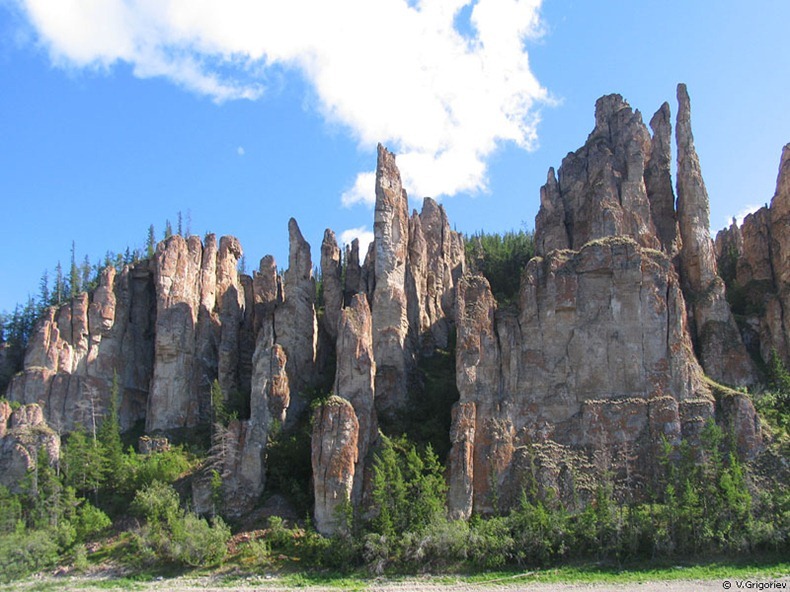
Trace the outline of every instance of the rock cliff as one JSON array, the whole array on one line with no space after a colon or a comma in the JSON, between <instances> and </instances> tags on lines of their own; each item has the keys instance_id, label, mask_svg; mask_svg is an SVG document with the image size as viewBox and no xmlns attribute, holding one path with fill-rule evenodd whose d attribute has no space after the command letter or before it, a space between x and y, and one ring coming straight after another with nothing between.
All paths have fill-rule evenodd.
<instances>
[{"instance_id":1,"label":"rock cliff","mask_svg":"<svg viewBox=\"0 0 790 592\"><path fill-rule=\"evenodd\" d=\"M36 404L24 405L13 411L7 402L0 400L0 485L8 488L13 493L20 493L25 486L25 478L28 473L36 468L37 463L44 461L56 466L60 458L60 439L57 433L46 424L41 407ZM41 457L46 454L46 459Z\"/></svg>"},{"instance_id":2,"label":"rock cliff","mask_svg":"<svg viewBox=\"0 0 790 592\"><path fill-rule=\"evenodd\" d=\"M640 116L618 95L603 96L596 104L595 127L584 146L564 159L557 176L550 168L536 219L536 257L529 262L522 277L518 306L499 310L485 279L466 276L458 286L456 370L460 400L454 409L449 464L451 513L458 518L496 510L495 504L511 505L524 487L552 488L570 501L588 494L597 475L595 459L606 458L618 480L635 489L651 481L662 440L696 439L703 425L719 413L735 413L742 432L741 451L747 458L760 448L759 422L749 398L740 396L717 402L703 375L703 368L715 378L735 385L753 382L755 373L724 296L724 283L718 275L708 228L708 202L691 136L688 97L682 84L678 91L678 208L675 212L670 173L669 108L665 103L651 120L652 139ZM693 310L688 315L686 301L691 296ZM703 367L694 355L695 340ZM680 278L673 262L679 260Z\"/></svg>"},{"instance_id":3,"label":"rock cliff","mask_svg":"<svg viewBox=\"0 0 790 592\"><path fill-rule=\"evenodd\" d=\"M679 85L677 125L677 210L672 183L670 108L665 102L649 121L654 134L620 95L606 95L595 104L595 126L584 145L548 171L535 224L536 256L525 266L516 303L498 304L486 279L465 270L463 238L452 230L444 208L429 197L411 214L394 155L378 146L373 242L362 262L357 239L342 251L332 230L326 229L320 251L321 289L318 294L310 248L295 220L288 221L289 265L281 278L273 257L265 256L251 278L236 271L243 249L234 237L170 237L158 245L153 258L101 274L98 289L44 312L30 340L23 371L12 380L7 397L24 404L23 412L0 403L0 476L24 474L32 466L22 443L32 434L55 453L57 435L104 414L115 374L122 388L121 420L124 430L143 420L147 434L187 437L212 419L211 385L217 380L228 405L237 405L238 417L215 433L212 468L221 471L226 512L237 517L252 508L266 485L266 446L275 421L287 431L307 424L309 398L334 391L312 414L312 463L316 527L326 535L338 530L338 512L347 501L357 508L366 503L371 461L381 425L403 420L425 387L419 358L455 347L455 378L460 398L452 410L448 467L450 514L462 518L509 507L525 487L545 493L555 490L570 506L590 496L602 474L612 468L617 485L637 491L653 479L662 440L695 442L705 421L717 419L735 427L739 452L748 459L762 447L761 426L748 396L716 385L704 376L732 385L752 384L757 376L749 353L767 361L774 350L790 362L790 144L783 151L776 193L770 204L711 241L708 231L708 199L693 141L688 93ZM212 495L205 474L194 485L195 507L209 512Z\"/></svg>"},{"instance_id":4,"label":"rock cliff","mask_svg":"<svg viewBox=\"0 0 790 592\"><path fill-rule=\"evenodd\" d=\"M768 364L774 351L778 354L785 364L790 364L790 323L787 315L790 305L790 274L787 269L790 264L790 230L790 143L784 147L781 155L776 190L769 204L746 216L740 228L734 221L730 227L719 232L716 238L715 249L719 267L726 270L728 298L740 320L739 328L750 351Z\"/></svg>"}]
</instances>

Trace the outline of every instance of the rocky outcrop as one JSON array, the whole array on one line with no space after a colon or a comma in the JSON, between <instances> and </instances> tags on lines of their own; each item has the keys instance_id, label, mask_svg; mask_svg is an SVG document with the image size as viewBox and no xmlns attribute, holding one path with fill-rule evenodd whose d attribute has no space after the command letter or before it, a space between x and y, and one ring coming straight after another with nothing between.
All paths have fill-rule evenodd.
<instances>
[{"instance_id":1,"label":"rocky outcrop","mask_svg":"<svg viewBox=\"0 0 790 592\"><path fill-rule=\"evenodd\" d=\"M719 232L716 239L716 254L722 274L726 280L733 311L740 317L739 328L750 353L768 363L775 351L786 364L790 364L790 327L786 312L790 303L788 284L789 273L787 268L790 237L787 227L790 215L790 143L782 151L776 190L771 203L746 216L741 227L734 222L730 227Z\"/></svg>"},{"instance_id":2,"label":"rocky outcrop","mask_svg":"<svg viewBox=\"0 0 790 592\"><path fill-rule=\"evenodd\" d=\"M684 293L690 305L692 332L701 363L707 374L717 381L732 385L745 385L754 383L756 379L754 366L744 346L725 296L725 286L718 273L713 243L709 233L709 202L693 140L690 118L690 102L685 85L679 84L677 92L679 107L676 129L676 136L678 148L678 218L683 247L680 253L680 267Z\"/></svg>"},{"instance_id":3,"label":"rocky outcrop","mask_svg":"<svg viewBox=\"0 0 790 592\"><path fill-rule=\"evenodd\" d=\"M678 223L675 208L675 197L672 185L671 174L671 126L669 105L665 101L650 121L650 126L653 131L650 153L644 173L645 185L650 206L651 215L662 250L672 258L678 253L681 247Z\"/></svg>"},{"instance_id":4,"label":"rocky outcrop","mask_svg":"<svg viewBox=\"0 0 790 592\"><path fill-rule=\"evenodd\" d=\"M359 242L359 238L354 238L350 245L346 245L345 256L346 267L344 289L344 306L348 306L353 298L358 293L367 294L367 289L362 280L362 268L360 263Z\"/></svg>"},{"instance_id":5,"label":"rocky outcrop","mask_svg":"<svg viewBox=\"0 0 790 592\"><path fill-rule=\"evenodd\" d=\"M334 232L330 229L326 229L321 247L321 272L322 280L324 313L323 320L324 328L330 340L334 341L337 337L337 327L339 314L344 301L344 292L342 282L341 252L338 247Z\"/></svg>"},{"instance_id":6,"label":"rocky outcrop","mask_svg":"<svg viewBox=\"0 0 790 592\"><path fill-rule=\"evenodd\" d=\"M295 419L306 408L306 401L302 393L313 384L315 377L315 364L318 333L315 306L315 282L309 245L303 237L296 221L292 217L289 221L289 266L284 275L282 283L282 303L276 308L274 318L274 329L277 341L283 348L288 361L286 368L290 387L290 398L288 415Z\"/></svg>"},{"instance_id":7,"label":"rocky outcrop","mask_svg":"<svg viewBox=\"0 0 790 592\"><path fill-rule=\"evenodd\" d=\"M773 307L774 318L771 323L771 330L773 337L773 348L782 354L786 364L790 364L790 143L784 147L781 157L776 190L770 204L771 244L771 259L779 302L779 307L775 303ZM781 307L781 325L777 321L780 315L776 314Z\"/></svg>"},{"instance_id":8,"label":"rocky outcrop","mask_svg":"<svg viewBox=\"0 0 790 592\"><path fill-rule=\"evenodd\" d=\"M380 414L389 415L406 404L408 362L411 353L407 351L407 335L409 331L406 290L406 271L408 254L409 224L407 196L402 186L394 155L379 144L376 177L376 195L374 228L375 262L375 286L372 303L373 317L373 346L376 363L376 405Z\"/></svg>"},{"instance_id":9,"label":"rocky outcrop","mask_svg":"<svg viewBox=\"0 0 790 592\"><path fill-rule=\"evenodd\" d=\"M356 294L350 305L341 311L338 328L337 351L337 369L334 390L335 395L350 402L356 415L359 426L357 448L357 461L354 472L353 490L350 497L356 506L362 501L363 483L369 452L377 441L378 430L374 396L376 365L374 359L372 343L372 319L367 300L364 295Z\"/></svg>"},{"instance_id":10,"label":"rocky outcrop","mask_svg":"<svg viewBox=\"0 0 790 592\"><path fill-rule=\"evenodd\" d=\"M634 111L621 96L612 94L601 98L596 102L595 115L596 124L583 147L565 157L559 170L559 180L555 181L553 171L549 171L547 183L541 190L541 208L536 219L535 236L537 255L545 255L552 249L565 248L578 249L589 241L609 236L629 236L643 246L656 249L660 247L651 215L651 206L645 184L645 172L651 149L650 135L638 111Z\"/></svg>"},{"instance_id":11,"label":"rocky outcrop","mask_svg":"<svg viewBox=\"0 0 790 592\"><path fill-rule=\"evenodd\" d=\"M236 237L224 236L220 240L219 249L216 266L217 308L219 320L218 381L226 398L243 390L240 378L240 348L242 341L242 326L245 315L246 303L245 292L237 270L239 261L244 253Z\"/></svg>"},{"instance_id":12,"label":"rocky outcrop","mask_svg":"<svg viewBox=\"0 0 790 592\"><path fill-rule=\"evenodd\" d=\"M37 463L44 461L56 466L60 457L60 437L46 424L41 406L34 404L24 405L13 411L8 403L3 401L0 405L0 486L6 487L13 493L20 493L24 490L27 474L36 468Z\"/></svg>"},{"instance_id":13,"label":"rocky outcrop","mask_svg":"<svg viewBox=\"0 0 790 592\"><path fill-rule=\"evenodd\" d=\"M464 249L462 236L451 230L445 209L431 198L425 198L421 212L412 216L409 227L409 266L407 270L407 283L414 285L409 295L410 325L418 343L418 349L429 356L436 347L444 349L448 347L450 330L454 321L455 287L464 270Z\"/></svg>"},{"instance_id":14,"label":"rocky outcrop","mask_svg":"<svg viewBox=\"0 0 790 592\"><path fill-rule=\"evenodd\" d=\"M315 504L314 513L315 527L322 535L329 536L335 533L340 525L342 506L350 502L355 476L355 469L358 459L358 443L359 425L355 411L350 402L334 395L325 403L317 408L313 415L312 448L311 460L312 464Z\"/></svg>"},{"instance_id":15,"label":"rocky outcrop","mask_svg":"<svg viewBox=\"0 0 790 592\"><path fill-rule=\"evenodd\" d=\"M705 420L714 416L714 401L694 357L686 329L684 304L675 272L666 255L642 247L626 236L590 242L579 251L556 251L528 263L522 284L519 311L498 311L485 279L472 277L461 281L458 292L457 382L461 398L454 415L450 469L451 511L457 516L493 511L492 488L496 489L500 503L513 503L522 485L518 461L538 443L552 442L556 450L607 451L612 454L627 452L634 466L611 463L635 480L647 480L662 436L677 441L682 433L693 438Z\"/></svg>"},{"instance_id":16,"label":"rocky outcrop","mask_svg":"<svg viewBox=\"0 0 790 592\"><path fill-rule=\"evenodd\" d=\"M114 268L107 268L100 274L98 287L91 296L83 292L66 304L45 310L30 340L26 354L24 371L12 380L8 392L9 399L24 403L36 403L42 405L48 424L57 431L68 432L78 423L88 425L93 416L102 414L109 404L110 386L116 371L122 386L120 416L122 426L127 429L136 421L145 417L145 403L153 362L151 277L146 262L124 268L119 275Z\"/></svg>"}]
</instances>

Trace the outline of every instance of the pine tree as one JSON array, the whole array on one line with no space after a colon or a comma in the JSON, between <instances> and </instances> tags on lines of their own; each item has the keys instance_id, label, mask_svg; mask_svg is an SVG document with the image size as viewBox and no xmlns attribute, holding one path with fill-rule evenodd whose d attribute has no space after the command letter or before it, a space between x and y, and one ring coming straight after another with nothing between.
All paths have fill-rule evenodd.
<instances>
[{"instance_id":1,"label":"pine tree","mask_svg":"<svg viewBox=\"0 0 790 592\"><path fill-rule=\"evenodd\" d=\"M177 234L181 236L184 236L182 230L182 212L179 210L177 214Z\"/></svg>"},{"instance_id":2,"label":"pine tree","mask_svg":"<svg viewBox=\"0 0 790 592\"><path fill-rule=\"evenodd\" d=\"M45 270L42 275L39 286L39 309L43 311L43 309L50 305L50 294L48 278L48 272L49 271Z\"/></svg>"},{"instance_id":3,"label":"pine tree","mask_svg":"<svg viewBox=\"0 0 790 592\"><path fill-rule=\"evenodd\" d=\"M146 255L150 260L154 255L156 245L154 224L150 224L148 231L148 234L146 244Z\"/></svg>"},{"instance_id":4,"label":"pine tree","mask_svg":"<svg viewBox=\"0 0 790 592\"><path fill-rule=\"evenodd\" d=\"M54 304L59 305L63 302L66 294L66 289L65 280L63 275L62 268L60 261L58 261L55 271L56 275L55 280L55 290L53 296Z\"/></svg>"},{"instance_id":5,"label":"pine tree","mask_svg":"<svg viewBox=\"0 0 790 592\"><path fill-rule=\"evenodd\" d=\"M120 402L120 390L118 373L114 371L110 394L109 407L97 432L97 439L102 448L105 461L105 470L110 474L117 474L121 471L123 463L123 446L121 438L121 430L119 414Z\"/></svg>"},{"instance_id":6,"label":"pine tree","mask_svg":"<svg viewBox=\"0 0 790 592\"><path fill-rule=\"evenodd\" d=\"M81 290L79 271L76 262L76 257L75 242L72 240L71 252L70 275L69 274L70 291L70 295L73 299Z\"/></svg>"},{"instance_id":7,"label":"pine tree","mask_svg":"<svg viewBox=\"0 0 790 592\"><path fill-rule=\"evenodd\" d=\"M92 270L89 258L90 257L86 254L84 258L80 269L81 277L81 284L84 291L90 289Z\"/></svg>"},{"instance_id":8,"label":"pine tree","mask_svg":"<svg viewBox=\"0 0 790 592\"><path fill-rule=\"evenodd\" d=\"M170 222L168 218L165 223L164 239L166 239L170 238L173 234L172 227Z\"/></svg>"}]
</instances>

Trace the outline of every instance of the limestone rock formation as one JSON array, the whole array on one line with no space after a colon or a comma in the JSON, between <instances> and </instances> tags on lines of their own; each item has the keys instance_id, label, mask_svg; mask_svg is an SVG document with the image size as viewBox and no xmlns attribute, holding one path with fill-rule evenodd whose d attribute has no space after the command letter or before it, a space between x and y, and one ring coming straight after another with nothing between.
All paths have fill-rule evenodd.
<instances>
[{"instance_id":1,"label":"limestone rock formation","mask_svg":"<svg viewBox=\"0 0 790 592\"><path fill-rule=\"evenodd\" d=\"M367 293L367 289L362 280L362 268L360 263L359 242L359 238L354 238L350 245L346 245L345 258L346 264L346 268L344 288L344 305L348 306L356 293Z\"/></svg>"},{"instance_id":2,"label":"limestone rock formation","mask_svg":"<svg viewBox=\"0 0 790 592\"><path fill-rule=\"evenodd\" d=\"M650 121L650 126L653 131L650 153L644 173L645 184L652 217L662 250L674 258L680 249L680 239L678 223L675 208L675 197L672 185L671 174L671 126L669 105L665 101Z\"/></svg>"},{"instance_id":3,"label":"limestone rock formation","mask_svg":"<svg viewBox=\"0 0 790 592\"><path fill-rule=\"evenodd\" d=\"M679 106L676 129L676 136L678 148L678 218L683 247L680 253L680 267L684 293L691 306L692 331L701 363L706 373L715 380L732 385L745 385L754 383L756 379L754 366L742 342L741 337L725 297L725 286L718 273L713 243L709 233L709 202L693 140L690 118L690 101L685 85L679 84L677 91Z\"/></svg>"},{"instance_id":4,"label":"limestone rock formation","mask_svg":"<svg viewBox=\"0 0 790 592\"><path fill-rule=\"evenodd\" d=\"M375 260L375 286L372 303L373 317L373 345L377 371L376 378L376 402L379 413L388 414L403 406L406 400L408 367L407 336L409 329L406 290L406 270L408 254L409 224L407 197L401 183L400 174L395 163L395 156L379 144L376 177L376 196L374 230Z\"/></svg>"},{"instance_id":5,"label":"limestone rock formation","mask_svg":"<svg viewBox=\"0 0 790 592\"><path fill-rule=\"evenodd\" d=\"M513 502L523 484L519 464L536 444L549 442L559 450L627 452L637 460L626 468L633 479L647 479L662 435L676 441L682 434L693 438L706 418L713 418L714 401L694 357L685 324L684 303L675 271L666 255L642 247L628 237L613 237L588 243L578 251L555 251L529 262L522 285L518 314L507 310L498 313L486 281L481 278L464 278L458 288L456 370L460 401L455 411L450 462L450 502L454 516L467 517L470 511L492 512L491 487L495 482L501 503Z\"/></svg>"},{"instance_id":6,"label":"limestone rock formation","mask_svg":"<svg viewBox=\"0 0 790 592\"><path fill-rule=\"evenodd\" d=\"M312 447L311 457L315 499L314 517L316 529L325 536L330 536L337 531L339 524L339 512L342 505L350 502L358 457L358 443L359 425L355 411L350 401L334 396L316 409L313 416Z\"/></svg>"},{"instance_id":7,"label":"limestone rock formation","mask_svg":"<svg viewBox=\"0 0 790 592\"><path fill-rule=\"evenodd\" d=\"M774 348L783 353L786 364L790 361L790 144L784 146L781 158L775 194L771 200L770 209L771 237L771 258L775 281L782 312L781 316L782 320L781 328L775 321L772 328L774 336Z\"/></svg>"},{"instance_id":8,"label":"limestone rock formation","mask_svg":"<svg viewBox=\"0 0 790 592\"><path fill-rule=\"evenodd\" d=\"M321 250L321 269L323 290L324 312L323 322L326 333L333 342L337 337L337 326L339 314L344 300L344 294L342 282L341 252L338 247L334 232L328 228L324 234Z\"/></svg>"},{"instance_id":9,"label":"limestone rock formation","mask_svg":"<svg viewBox=\"0 0 790 592\"><path fill-rule=\"evenodd\" d=\"M462 236L452 231L444 208L431 198L425 198L419 216L413 215L410 222L409 245L409 267L407 271L414 283L414 302L409 302L410 307L415 309L410 318L411 327L418 337L420 349L429 354L436 347L447 348L451 325L454 321L454 289L464 270L464 249Z\"/></svg>"},{"instance_id":10,"label":"limestone rock formation","mask_svg":"<svg viewBox=\"0 0 790 592\"><path fill-rule=\"evenodd\" d=\"M220 241L216 270L217 307L219 319L220 333L218 352L218 377L219 383L226 398L232 393L238 393L241 388L239 369L239 351L242 339L242 325L244 320L246 304L245 292L237 270L243 251L237 238L230 236L223 236Z\"/></svg>"},{"instance_id":11,"label":"limestone rock formation","mask_svg":"<svg viewBox=\"0 0 790 592\"><path fill-rule=\"evenodd\" d=\"M306 401L300 393L313 384L315 373L315 363L318 332L315 308L315 282L309 245L302 235L296 220L289 219L289 266L284 275L282 284L283 302L275 309L274 326L277 341L283 348L288 361L286 368L290 387L290 403L288 415L295 418L305 409Z\"/></svg>"},{"instance_id":12,"label":"limestone rock formation","mask_svg":"<svg viewBox=\"0 0 790 592\"><path fill-rule=\"evenodd\" d=\"M536 219L535 238L538 256L557 248L578 249L589 241L609 236L630 236L644 247L660 248L651 216L651 204L648 199L644 176L650 153L651 139L638 110L634 111L620 95L607 95L596 101L595 116L596 125L583 147L565 157L559 170L559 179L555 182L553 172L549 171L547 183L541 190L541 208Z\"/></svg>"},{"instance_id":13,"label":"limestone rock formation","mask_svg":"<svg viewBox=\"0 0 790 592\"><path fill-rule=\"evenodd\" d=\"M46 424L41 406L34 404L24 405L13 411L8 403L3 401L0 405L0 486L6 487L13 493L20 493L25 482L25 476L36 467L37 463L45 460L41 455L46 454L46 461L54 465L60 461L60 437Z\"/></svg>"},{"instance_id":14,"label":"limestone rock formation","mask_svg":"<svg viewBox=\"0 0 790 592\"><path fill-rule=\"evenodd\" d=\"M357 462L354 472L353 490L350 497L356 506L362 500L363 482L369 452L377 440L378 431L374 395L376 364L374 360L372 342L372 319L366 296L357 293L350 305L341 311L338 328L337 351L337 368L334 391L335 395L349 401L354 409L359 424Z\"/></svg>"},{"instance_id":15,"label":"limestone rock formation","mask_svg":"<svg viewBox=\"0 0 790 592\"><path fill-rule=\"evenodd\" d=\"M769 206L765 206L746 216L741 227L734 224L719 232L716 241L716 253L720 268L727 280L735 312L741 316L740 328L744 341L752 355L759 356L767 364L775 351L786 364L790 364L790 327L786 312L790 303L788 284L788 273L790 233L787 229L790 214L790 144L784 147L780 163L776 191Z\"/></svg>"},{"instance_id":16,"label":"limestone rock formation","mask_svg":"<svg viewBox=\"0 0 790 592\"><path fill-rule=\"evenodd\" d=\"M99 285L90 298L87 293L78 294L73 300L60 306L47 309L39 320L28 346L23 373L13 379L8 390L9 399L24 403L42 404L48 424L58 431L70 431L77 422L87 426L91 415L101 415L108 406L110 386L117 371L122 387L120 417L122 425L126 428L145 416L145 403L153 360L152 321L150 310L151 277L144 262L125 268L119 276L113 267L107 268L100 274Z\"/></svg>"}]
</instances>

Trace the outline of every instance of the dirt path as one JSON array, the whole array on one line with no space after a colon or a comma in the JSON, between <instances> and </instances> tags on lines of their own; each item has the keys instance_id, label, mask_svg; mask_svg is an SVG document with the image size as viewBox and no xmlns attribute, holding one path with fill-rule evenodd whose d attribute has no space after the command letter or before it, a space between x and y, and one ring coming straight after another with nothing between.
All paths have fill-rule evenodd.
<instances>
[{"instance_id":1,"label":"dirt path","mask_svg":"<svg viewBox=\"0 0 790 592\"><path fill-rule=\"evenodd\" d=\"M507 578L472 584L460 582L451 584L446 578L441 582L433 581L429 578L398 581L375 580L364 583L353 582L348 589L375 592L517 592L611 592L684 592L742 590L790 590L790 575L779 579L757 578L745 580L676 580L652 582L635 582L623 584L573 584L518 582L518 577ZM241 580L227 581L210 577L165 579L148 582L127 582L128 587L119 582L116 588L108 580L82 577L45 577L33 579L12 585L9 589L15 592L53 591L62 592L89 592L112 589L126 589L144 592L282 592L294 590L302 592L337 592L343 589L342 584L330 587L302 585L288 585L275 579L262 576L252 576Z\"/></svg>"}]
</instances>

